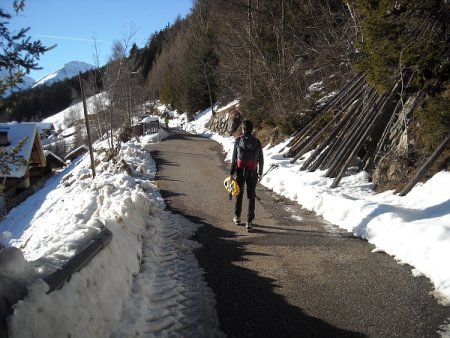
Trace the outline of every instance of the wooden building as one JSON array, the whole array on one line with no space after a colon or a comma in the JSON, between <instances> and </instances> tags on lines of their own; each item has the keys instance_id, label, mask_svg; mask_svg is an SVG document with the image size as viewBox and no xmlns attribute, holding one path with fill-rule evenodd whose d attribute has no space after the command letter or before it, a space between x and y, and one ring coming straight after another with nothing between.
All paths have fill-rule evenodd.
<instances>
[{"instance_id":1,"label":"wooden building","mask_svg":"<svg viewBox=\"0 0 450 338\"><path fill-rule=\"evenodd\" d=\"M3 177L1 182L3 187L3 191L6 191L27 188L36 181L44 177L46 165L46 158L44 154L38 131L35 124L10 123L0 123L0 155L4 158L15 149L18 149L21 142L23 143L20 149L15 156L15 161L1 161L0 166L0 173Z\"/></svg>"},{"instance_id":2,"label":"wooden building","mask_svg":"<svg viewBox=\"0 0 450 338\"><path fill-rule=\"evenodd\" d=\"M141 122L141 123L143 126L143 133L144 135L149 134L158 133L159 129L159 118L155 116L146 116Z\"/></svg>"},{"instance_id":3,"label":"wooden building","mask_svg":"<svg viewBox=\"0 0 450 338\"><path fill-rule=\"evenodd\" d=\"M89 151L89 147L87 145L83 145L73 150L68 154L66 155L64 159L66 162L69 161L71 162L78 157L88 152Z\"/></svg>"}]
</instances>

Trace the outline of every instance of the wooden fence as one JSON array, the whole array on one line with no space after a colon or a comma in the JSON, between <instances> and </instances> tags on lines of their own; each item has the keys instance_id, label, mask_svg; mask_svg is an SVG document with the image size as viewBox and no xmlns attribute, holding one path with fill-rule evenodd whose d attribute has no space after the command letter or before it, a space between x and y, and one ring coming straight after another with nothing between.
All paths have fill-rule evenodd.
<instances>
[{"instance_id":1,"label":"wooden fence","mask_svg":"<svg viewBox=\"0 0 450 338\"><path fill-rule=\"evenodd\" d=\"M17 195L13 197L9 198L6 199L5 204L5 208L8 213L10 210L24 201L30 196L43 187L47 178L48 177L45 177L36 182L28 188Z\"/></svg>"}]
</instances>

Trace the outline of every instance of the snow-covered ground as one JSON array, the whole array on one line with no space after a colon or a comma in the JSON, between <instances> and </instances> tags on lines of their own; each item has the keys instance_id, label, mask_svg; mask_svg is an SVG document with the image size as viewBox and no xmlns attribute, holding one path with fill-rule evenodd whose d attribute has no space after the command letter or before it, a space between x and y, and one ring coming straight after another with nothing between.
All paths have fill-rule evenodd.
<instances>
[{"instance_id":1,"label":"snow-covered ground","mask_svg":"<svg viewBox=\"0 0 450 338\"><path fill-rule=\"evenodd\" d=\"M69 126L66 124L80 119L84 119L83 103L79 102L64 110L54 115L44 119L42 122L53 123L56 130L66 130ZM99 104L99 103L106 104L108 103L107 97L105 93L101 93L90 97L86 99L88 114L94 114L96 110L95 111L95 106Z\"/></svg>"},{"instance_id":2,"label":"snow-covered ground","mask_svg":"<svg viewBox=\"0 0 450 338\"><path fill-rule=\"evenodd\" d=\"M11 268L10 276L32 280L27 297L16 305L14 315L10 317L11 337L27 337L39 331L39 337L71 336L76 337L171 336L219 336L212 291L206 285L192 251L198 245L188 238L196 229L189 221L166 211L154 179L155 165L147 150L166 135L162 133L146 136L123 145L116 164L101 161L105 154L101 152L102 144L97 144L99 164L96 169L97 177L91 180L88 157L81 159L50 180L44 188L12 211L0 224L3 245L20 248L29 264L23 263ZM376 246L375 251L383 251L392 256L400 263L409 263L413 268L412 274L427 276L435 286L434 296L443 304L450 305L450 268L446 260L450 255L450 174L442 171L424 184L419 184L405 197L400 197L391 192L374 194L364 172L344 178L338 188L330 189L331 179L323 177L323 172L306 172L298 170L308 155L293 165L283 155L287 143L264 148L266 168L277 163L279 168L264 176L262 184L316 212L332 223L368 240ZM99 231L103 223L114 233L113 241L60 290L47 294L47 285L35 277L47 274L63 264ZM217 135L204 128L211 115L211 110L197 114L195 121L188 122L185 114L171 113L174 117L168 125L173 128L179 128L211 138L222 144L229 160L234 139ZM449 338L450 323L443 323L440 334ZM124 168L119 159L125 160L131 168Z\"/></svg>"}]
</instances>

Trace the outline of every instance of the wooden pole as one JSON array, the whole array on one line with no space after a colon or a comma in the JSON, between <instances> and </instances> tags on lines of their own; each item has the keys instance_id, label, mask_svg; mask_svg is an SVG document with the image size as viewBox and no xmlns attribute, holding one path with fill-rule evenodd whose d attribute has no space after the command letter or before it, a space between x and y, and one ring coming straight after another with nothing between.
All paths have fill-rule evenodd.
<instances>
[{"instance_id":1,"label":"wooden pole","mask_svg":"<svg viewBox=\"0 0 450 338\"><path fill-rule=\"evenodd\" d=\"M397 103L392 112L388 124L384 127L384 131L380 139L377 144L374 152L372 156L368 160L363 169L369 172L374 168L376 164L383 155L382 154L387 143L390 138L396 134L392 134L392 128L395 123L397 118L403 118L399 115L402 114L404 120L413 111L419 101L420 96L423 94L423 90L422 90L416 94L411 105L410 105L406 111L402 101L402 96L398 99ZM403 125L403 131L406 127L406 125Z\"/></svg>"},{"instance_id":2,"label":"wooden pole","mask_svg":"<svg viewBox=\"0 0 450 338\"><path fill-rule=\"evenodd\" d=\"M81 72L79 72L79 79L82 97L83 102L83 106L85 121L88 139L88 142L90 157L91 162L92 178L95 178L95 171L94 158L92 144L91 139L89 122L87 108L86 100L85 95L84 88L81 77Z\"/></svg>"},{"instance_id":3,"label":"wooden pole","mask_svg":"<svg viewBox=\"0 0 450 338\"><path fill-rule=\"evenodd\" d=\"M384 146L391 131L391 128L397 115L398 111L401 106L401 100L399 100L396 105L394 109L386 126L385 127L380 139L377 144L374 152L370 158L367 161L364 167L364 170L368 171L372 170Z\"/></svg>"},{"instance_id":4,"label":"wooden pole","mask_svg":"<svg viewBox=\"0 0 450 338\"><path fill-rule=\"evenodd\" d=\"M349 120L342 126L342 130L338 133L336 137L332 142L332 147L327 148L326 154L321 155L319 166L323 170L327 169L335 162L340 150L347 139L351 137L352 133L352 130L355 126L355 120L357 120L361 112L361 107L363 107L363 102L361 99L355 100L352 106L348 108L351 113Z\"/></svg>"},{"instance_id":5,"label":"wooden pole","mask_svg":"<svg viewBox=\"0 0 450 338\"><path fill-rule=\"evenodd\" d=\"M449 134L446 139L442 142L430 157L418 171L415 176L411 179L407 185L399 194L399 196L404 196L410 192L415 185L428 171L436 160L442 153L446 148L449 143L450 145L450 134Z\"/></svg>"},{"instance_id":6,"label":"wooden pole","mask_svg":"<svg viewBox=\"0 0 450 338\"><path fill-rule=\"evenodd\" d=\"M325 175L327 177L334 177L337 173L344 160L353 147L358 137L361 133L366 123L370 118L372 110L371 108L373 103L375 102L378 96L373 88L368 88L368 100L363 104L363 108L361 112L356 116L352 126L347 133L348 137L342 137L343 142L340 146L336 151L330 158L330 165Z\"/></svg>"},{"instance_id":7,"label":"wooden pole","mask_svg":"<svg viewBox=\"0 0 450 338\"><path fill-rule=\"evenodd\" d=\"M353 158L357 153L360 149L363 143L371 133L375 126L378 119L383 118L386 108L388 104L392 99L396 92L399 83L397 82L393 88L388 96L381 96L375 101L373 109L369 112L367 120L363 121L364 128L362 128L358 134L357 138L354 140L358 140L355 145L352 145L352 152L346 152L344 159L345 161L343 165L340 165L340 169L335 179L330 187L333 188L337 187L340 181L344 175L349 165Z\"/></svg>"},{"instance_id":8,"label":"wooden pole","mask_svg":"<svg viewBox=\"0 0 450 338\"><path fill-rule=\"evenodd\" d=\"M355 137L356 144L352 143L351 147L349 147L345 154L344 158L343 156L344 163L339 165L340 169L338 172L336 177L330 187L335 189L339 185L340 181L344 175L350 163L354 157L360 149L363 143L374 127L375 121L380 114L378 109L374 108L368 115L368 120L364 121L365 127L361 129L356 138Z\"/></svg>"},{"instance_id":9,"label":"wooden pole","mask_svg":"<svg viewBox=\"0 0 450 338\"><path fill-rule=\"evenodd\" d=\"M351 93L347 94L340 101L329 108L337 111L337 112L333 119L324 127L313 137L312 135L304 139L304 141L296 146L295 154L294 158L290 162L295 164L295 161L308 151L329 127L336 122L345 111L351 107L354 102L360 94L365 89L364 83L359 84L360 80L359 78L357 87L355 83L351 88ZM319 117L319 122L322 115L326 113L324 110ZM341 108L334 107L340 104Z\"/></svg>"},{"instance_id":10,"label":"wooden pole","mask_svg":"<svg viewBox=\"0 0 450 338\"><path fill-rule=\"evenodd\" d=\"M322 116L331 110L343 111L347 110L347 107L359 96L359 92L364 88L364 74L360 74L351 81L329 102L327 104L313 120L299 132L295 133L295 137L289 142L288 146L291 147L284 157L294 157L298 152L301 149L307 144L313 133L316 132L317 128L321 122Z\"/></svg>"},{"instance_id":11,"label":"wooden pole","mask_svg":"<svg viewBox=\"0 0 450 338\"><path fill-rule=\"evenodd\" d=\"M342 112L340 112L329 122L328 122L326 126L313 137L307 140L307 144L302 147L295 156L290 162L290 163L294 163L312 147L322 135L323 134L339 119Z\"/></svg>"},{"instance_id":12,"label":"wooden pole","mask_svg":"<svg viewBox=\"0 0 450 338\"><path fill-rule=\"evenodd\" d=\"M337 138L336 136L342 131L345 133L346 126L350 118L353 114L355 110L351 109L352 110L347 111L345 115L342 119L326 138L315 150L307 160L306 160L300 170L307 170L310 165L315 160L318 155L321 161L324 158L328 152L322 152L327 146L330 150L333 146ZM320 162L316 160L315 165L317 169Z\"/></svg>"}]
</instances>

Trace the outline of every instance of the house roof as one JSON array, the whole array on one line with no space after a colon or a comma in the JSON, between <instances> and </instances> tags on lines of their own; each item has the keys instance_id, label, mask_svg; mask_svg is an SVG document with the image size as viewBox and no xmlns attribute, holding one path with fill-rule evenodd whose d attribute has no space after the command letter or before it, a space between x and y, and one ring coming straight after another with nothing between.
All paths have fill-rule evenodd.
<instances>
[{"instance_id":1,"label":"house roof","mask_svg":"<svg viewBox=\"0 0 450 338\"><path fill-rule=\"evenodd\" d=\"M63 159L62 159L54 153L49 150L44 150L45 157L48 159L48 158L52 158L61 165L61 167L65 166L66 164Z\"/></svg>"},{"instance_id":2,"label":"house roof","mask_svg":"<svg viewBox=\"0 0 450 338\"><path fill-rule=\"evenodd\" d=\"M26 138L27 139L21 150L16 156L21 157L29 163L35 161L39 161L45 163L45 157L38 137L36 125L34 124L26 124L14 122L12 123L0 123L0 132L7 132L9 144L8 146L0 146L0 149L4 150L11 149L18 146L19 142ZM13 165L9 167L10 172L7 177L19 178L24 176L28 168L28 165L23 165L19 166ZM32 156L33 145L37 143L38 158L34 159Z\"/></svg>"},{"instance_id":3,"label":"house roof","mask_svg":"<svg viewBox=\"0 0 450 338\"><path fill-rule=\"evenodd\" d=\"M141 122L142 123L149 123L157 121L159 121L159 118L156 116L148 116L144 118L143 118Z\"/></svg>"},{"instance_id":4,"label":"house roof","mask_svg":"<svg viewBox=\"0 0 450 338\"><path fill-rule=\"evenodd\" d=\"M89 147L87 145L83 145L75 149L65 156L65 160L71 160L75 158L76 157L80 156L81 154L86 152L89 151Z\"/></svg>"},{"instance_id":5,"label":"house roof","mask_svg":"<svg viewBox=\"0 0 450 338\"><path fill-rule=\"evenodd\" d=\"M46 130L53 130L54 128L53 123L49 122L22 122L19 124L35 124L37 128L39 133L41 134Z\"/></svg>"}]
</instances>

